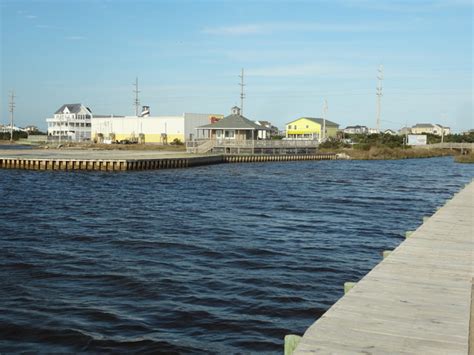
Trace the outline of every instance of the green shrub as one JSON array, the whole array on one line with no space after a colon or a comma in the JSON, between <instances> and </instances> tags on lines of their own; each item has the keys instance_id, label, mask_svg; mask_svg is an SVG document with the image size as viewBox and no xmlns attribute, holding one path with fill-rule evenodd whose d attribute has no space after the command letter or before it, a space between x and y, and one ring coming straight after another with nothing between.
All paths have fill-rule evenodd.
<instances>
[{"instance_id":1,"label":"green shrub","mask_svg":"<svg viewBox=\"0 0 474 355\"><path fill-rule=\"evenodd\" d=\"M182 145L184 144L180 139L176 138L169 144L176 145Z\"/></svg>"}]
</instances>

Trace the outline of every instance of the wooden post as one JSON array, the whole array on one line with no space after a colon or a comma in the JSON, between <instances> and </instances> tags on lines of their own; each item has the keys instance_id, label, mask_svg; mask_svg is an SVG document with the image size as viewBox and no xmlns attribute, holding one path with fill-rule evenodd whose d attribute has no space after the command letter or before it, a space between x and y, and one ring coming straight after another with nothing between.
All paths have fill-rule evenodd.
<instances>
[{"instance_id":1,"label":"wooden post","mask_svg":"<svg viewBox=\"0 0 474 355\"><path fill-rule=\"evenodd\" d=\"M301 339L301 336L290 334L291 335L286 335L284 339L284 355L292 355L296 349Z\"/></svg>"},{"instance_id":2,"label":"wooden post","mask_svg":"<svg viewBox=\"0 0 474 355\"><path fill-rule=\"evenodd\" d=\"M347 294L356 284L356 282L345 282L344 285L344 294Z\"/></svg>"}]
</instances>

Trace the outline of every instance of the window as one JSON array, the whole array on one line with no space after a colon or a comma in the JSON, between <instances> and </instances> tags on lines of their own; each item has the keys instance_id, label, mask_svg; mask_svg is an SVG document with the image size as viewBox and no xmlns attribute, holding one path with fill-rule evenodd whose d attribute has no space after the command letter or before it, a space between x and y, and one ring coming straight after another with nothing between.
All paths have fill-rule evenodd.
<instances>
[{"instance_id":1,"label":"window","mask_svg":"<svg viewBox=\"0 0 474 355\"><path fill-rule=\"evenodd\" d=\"M225 138L230 139L234 139L235 137L235 131L233 130L226 130L225 133Z\"/></svg>"},{"instance_id":2,"label":"window","mask_svg":"<svg viewBox=\"0 0 474 355\"><path fill-rule=\"evenodd\" d=\"M221 138L222 136L222 131L220 130L216 130L216 138Z\"/></svg>"}]
</instances>

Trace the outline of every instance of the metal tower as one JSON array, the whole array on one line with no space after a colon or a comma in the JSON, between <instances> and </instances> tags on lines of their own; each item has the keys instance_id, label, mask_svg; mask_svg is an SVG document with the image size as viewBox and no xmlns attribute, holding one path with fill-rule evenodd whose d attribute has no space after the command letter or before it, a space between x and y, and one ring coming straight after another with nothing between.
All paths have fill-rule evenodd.
<instances>
[{"instance_id":1,"label":"metal tower","mask_svg":"<svg viewBox=\"0 0 474 355\"><path fill-rule=\"evenodd\" d=\"M15 100L14 102L15 96L13 89L10 93L9 111L10 113L10 142L13 142L13 124L14 116Z\"/></svg>"},{"instance_id":2,"label":"metal tower","mask_svg":"<svg viewBox=\"0 0 474 355\"><path fill-rule=\"evenodd\" d=\"M377 133L378 132L380 132L380 126L381 106L381 97L383 96L382 87L382 81L384 77L383 74L383 65L380 65L378 70L377 77L378 81L376 90L377 102L376 124Z\"/></svg>"},{"instance_id":3,"label":"metal tower","mask_svg":"<svg viewBox=\"0 0 474 355\"><path fill-rule=\"evenodd\" d=\"M326 120L328 109L328 103L326 99L324 100L323 109L323 124L321 138L322 143L326 138Z\"/></svg>"},{"instance_id":4,"label":"metal tower","mask_svg":"<svg viewBox=\"0 0 474 355\"><path fill-rule=\"evenodd\" d=\"M239 85L241 88L240 100L241 100L240 110L240 114L243 116L244 98L245 98L244 87L245 86L244 81L244 70L242 67L241 71L241 75L238 76L241 78L241 83L240 81Z\"/></svg>"},{"instance_id":5,"label":"metal tower","mask_svg":"<svg viewBox=\"0 0 474 355\"><path fill-rule=\"evenodd\" d=\"M138 88L138 78L136 78L136 80L134 84L135 88L133 91L135 94L135 98L134 103L136 116L138 117L139 116L140 106L139 94L140 92Z\"/></svg>"}]
</instances>

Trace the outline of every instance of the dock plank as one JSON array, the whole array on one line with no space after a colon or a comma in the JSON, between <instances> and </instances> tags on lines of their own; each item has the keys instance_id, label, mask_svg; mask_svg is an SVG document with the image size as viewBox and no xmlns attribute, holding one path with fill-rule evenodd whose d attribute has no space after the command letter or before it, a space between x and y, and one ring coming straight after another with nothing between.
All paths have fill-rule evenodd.
<instances>
[{"instance_id":1,"label":"dock plank","mask_svg":"<svg viewBox=\"0 0 474 355\"><path fill-rule=\"evenodd\" d=\"M384 354L388 353L407 354L468 354L472 279L474 275L473 265L474 261L474 182L471 182L424 223L408 238L361 280L306 331L294 353L299 354L315 353L320 354Z\"/></svg>"}]
</instances>

